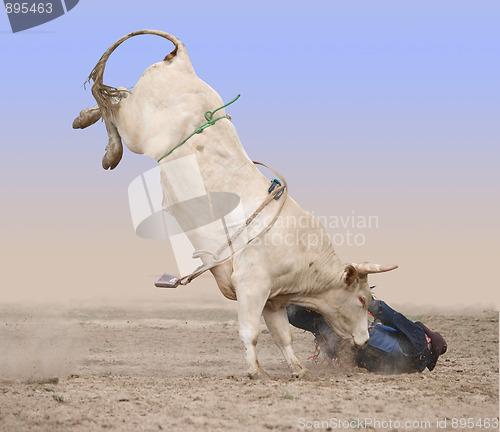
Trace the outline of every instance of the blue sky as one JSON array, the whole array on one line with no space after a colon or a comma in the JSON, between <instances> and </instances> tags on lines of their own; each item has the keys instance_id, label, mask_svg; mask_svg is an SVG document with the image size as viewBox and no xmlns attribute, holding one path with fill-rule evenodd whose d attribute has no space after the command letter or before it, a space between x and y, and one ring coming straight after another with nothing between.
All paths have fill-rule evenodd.
<instances>
[{"instance_id":1,"label":"blue sky","mask_svg":"<svg viewBox=\"0 0 500 432\"><path fill-rule=\"evenodd\" d=\"M368 152L370 165L374 157L393 162L403 152L411 155L411 162L433 170L437 169L426 155L430 151L441 164L448 155L463 170L465 161L479 175L492 158L483 159L481 153L498 154L496 122L500 92L496 80L500 71L498 22L500 6L495 2L308 2L254 2L250 3L218 2L207 4L203 2L95 2L83 0L66 16L21 34L8 34L7 15L0 16L0 44L4 57L2 92L9 104L2 116L7 125L17 125L27 117L34 128L47 124L47 118L71 121L76 111L93 102L90 93L80 87L102 52L121 35L138 28L160 28L178 36L186 44L198 75L213 86L226 101L239 92L244 96L233 109L242 139L250 141L256 155L265 155L269 146L281 141L289 154L301 153L301 160L312 161L316 156L304 150L304 142L315 142L334 153L337 145ZM132 86L148 65L159 60L170 47L161 39L141 37L122 46L111 59L106 76L109 84ZM19 130L7 128L6 133L18 134ZM33 110L25 105L30 100Z\"/></svg>"}]
</instances>

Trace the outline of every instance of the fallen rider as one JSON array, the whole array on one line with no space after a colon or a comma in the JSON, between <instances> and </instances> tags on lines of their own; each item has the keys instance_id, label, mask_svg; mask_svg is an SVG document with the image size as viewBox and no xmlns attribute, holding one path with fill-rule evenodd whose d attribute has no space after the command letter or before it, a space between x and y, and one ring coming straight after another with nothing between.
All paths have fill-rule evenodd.
<instances>
[{"instance_id":1,"label":"fallen rider","mask_svg":"<svg viewBox=\"0 0 500 432\"><path fill-rule=\"evenodd\" d=\"M375 320L369 324L370 340L364 348L353 348L355 361L357 365L373 372L388 373L402 373L421 372L427 367L431 372L435 367L439 356L445 353L447 349L447 345L443 337L437 332L433 332L420 322L413 322L400 313L390 307L383 301L372 299L368 311ZM342 340L327 323L323 316L318 313L300 306L290 305L287 309L289 322L296 327L313 333L320 351L329 363L337 362L337 349Z\"/></svg>"}]
</instances>

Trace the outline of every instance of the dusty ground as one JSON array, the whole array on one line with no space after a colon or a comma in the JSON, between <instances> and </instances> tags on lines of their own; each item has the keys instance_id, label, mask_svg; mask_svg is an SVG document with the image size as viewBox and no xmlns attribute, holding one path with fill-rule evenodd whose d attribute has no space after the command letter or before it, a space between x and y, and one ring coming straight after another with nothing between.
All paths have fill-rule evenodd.
<instances>
[{"instance_id":1,"label":"dusty ground","mask_svg":"<svg viewBox=\"0 0 500 432\"><path fill-rule=\"evenodd\" d=\"M199 305L181 306L156 304L115 307L60 307L53 309L37 306L4 305L0 307L0 431L91 431L100 430L133 431L176 431L319 430L349 430L337 422L370 418L382 422L376 428L363 423L352 428L371 430L430 430L416 424L405 426L402 422L429 420L432 430L437 430L436 419L440 420L440 430L468 430L460 426L453 428L453 419L498 419L499 411L498 312L491 310L463 313L421 313L414 316L442 333L448 342L449 350L432 373L391 376L375 375L353 367L326 369L308 360L312 381L291 381L286 365L263 324L259 344L260 361L274 379L270 381L254 382L245 377L243 349L238 336L234 307L221 308ZM305 360L312 354L314 347L312 335L294 329L295 348L300 358ZM58 375L59 383L31 381ZM469 430L498 430L478 423Z\"/></svg>"}]
</instances>

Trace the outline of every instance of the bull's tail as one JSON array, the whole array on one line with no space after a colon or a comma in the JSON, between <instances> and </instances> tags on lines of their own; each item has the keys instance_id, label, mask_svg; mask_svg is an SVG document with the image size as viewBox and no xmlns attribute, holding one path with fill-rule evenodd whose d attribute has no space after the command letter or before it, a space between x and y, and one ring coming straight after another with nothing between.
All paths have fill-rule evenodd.
<instances>
[{"instance_id":1,"label":"bull's tail","mask_svg":"<svg viewBox=\"0 0 500 432\"><path fill-rule=\"evenodd\" d=\"M87 82L93 81L92 93L98 105L103 113L107 112L113 105L112 98L119 96L119 89L103 84L103 76L106 64L107 61L114 50L126 40L137 35L150 34L157 35L167 39L172 42L175 46L174 50L164 58L164 61L168 61L174 58L180 51L187 51L183 43L175 37L165 32L156 30L148 30L146 29L132 32L123 37L110 46L100 59L90 74Z\"/></svg>"}]
</instances>

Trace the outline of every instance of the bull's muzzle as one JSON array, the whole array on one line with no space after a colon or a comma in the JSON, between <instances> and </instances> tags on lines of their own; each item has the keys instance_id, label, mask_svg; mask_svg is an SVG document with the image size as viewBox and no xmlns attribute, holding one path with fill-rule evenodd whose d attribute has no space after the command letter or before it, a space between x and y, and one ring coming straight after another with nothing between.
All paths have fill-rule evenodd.
<instances>
[{"instance_id":1,"label":"bull's muzzle","mask_svg":"<svg viewBox=\"0 0 500 432\"><path fill-rule=\"evenodd\" d=\"M367 335L363 337L359 337L353 336L353 341L356 348L363 348L368 344L369 340L369 336L367 333Z\"/></svg>"}]
</instances>

